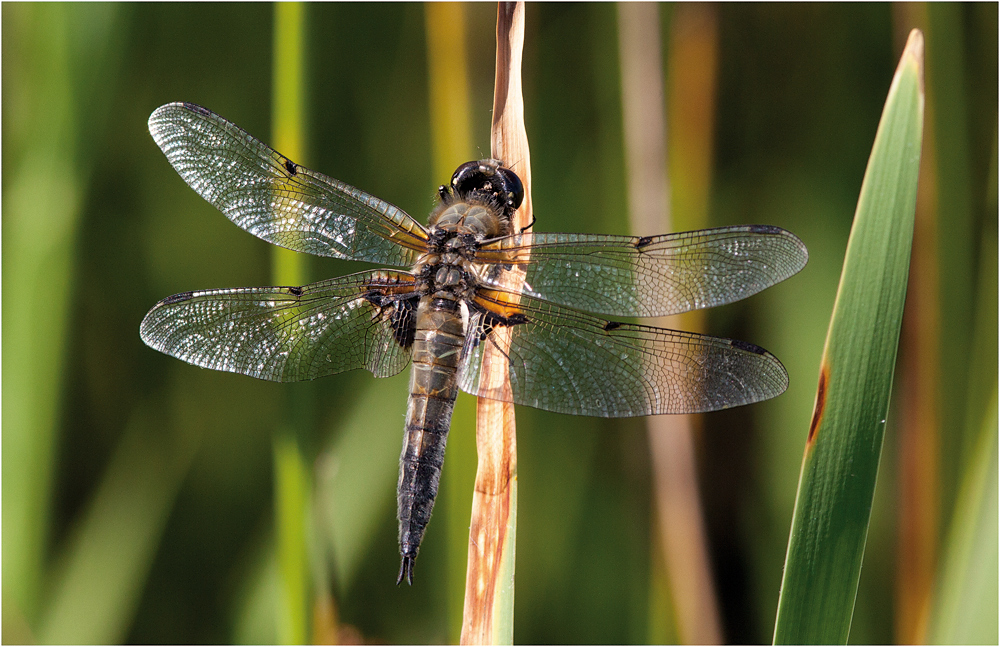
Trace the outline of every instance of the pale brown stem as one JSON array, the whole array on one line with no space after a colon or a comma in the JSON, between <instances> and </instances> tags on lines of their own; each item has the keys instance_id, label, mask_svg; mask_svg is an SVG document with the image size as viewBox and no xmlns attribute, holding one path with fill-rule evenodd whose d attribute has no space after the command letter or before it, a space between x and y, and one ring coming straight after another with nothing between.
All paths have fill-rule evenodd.
<instances>
[{"instance_id":1,"label":"pale brown stem","mask_svg":"<svg viewBox=\"0 0 1000 647\"><path fill-rule=\"evenodd\" d=\"M699 495L693 437L701 417L691 415L653 416L647 419L653 477L657 533L667 574L677 633L680 642L687 644L720 644L721 631ZM667 159L667 130L660 48L660 23L657 4L623 3L619 5L619 39L626 167L631 227L634 234L649 235L671 230L671 188ZM710 53L714 46L714 20L710 14L706 20L704 7L684 4L676 9L671 57L673 78L680 78L677 67L696 68L706 57L701 44L708 40ZM714 65L707 73L691 81L679 92L671 91L670 109L675 110L671 122L686 150L677 151L681 167L710 143L711 129L698 129L687 118L686 104L710 92L714 82ZM686 200L681 201L688 212L707 213L709 165L705 164L695 167L703 172L695 178L690 171L683 176L684 186L673 186ZM652 323L665 327L695 330L700 327L697 318L668 317ZM673 61L686 58L691 49L699 54L696 61Z\"/></svg>"},{"instance_id":2,"label":"pale brown stem","mask_svg":"<svg viewBox=\"0 0 1000 647\"><path fill-rule=\"evenodd\" d=\"M492 644L512 641L512 636L497 632L497 618L505 614L509 623L513 610L513 590L517 476L514 407L511 403L479 398L477 408L477 439L478 465L471 520L466 589L461 644ZM491 149L492 156L501 160L521 178L526 193L512 224L514 231L521 231L531 220L531 183L527 136L524 126L520 70L524 33L524 3L500 3L498 9L496 74ZM492 337L493 342L484 355L481 380L486 384L498 385L508 393L510 388L506 357L509 341L506 329L499 328ZM519 277L514 275L510 285L520 285Z\"/></svg>"}]
</instances>

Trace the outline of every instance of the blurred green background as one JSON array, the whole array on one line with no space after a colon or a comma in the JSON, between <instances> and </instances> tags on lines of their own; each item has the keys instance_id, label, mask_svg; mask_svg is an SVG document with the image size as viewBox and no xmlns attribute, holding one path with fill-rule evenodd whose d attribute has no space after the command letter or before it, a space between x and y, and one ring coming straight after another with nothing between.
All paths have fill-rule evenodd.
<instances>
[{"instance_id":1,"label":"blurred green background","mask_svg":"<svg viewBox=\"0 0 1000 647\"><path fill-rule=\"evenodd\" d=\"M280 385L194 368L143 346L137 326L154 302L177 291L270 284L270 246L234 226L184 184L148 136L145 120L159 104L183 100L203 105L270 142L273 7L266 4L2 4L3 212L3 642L262 643L278 640L272 479L274 431L299 385ZM852 643L891 643L919 637L920 612L905 595L937 578L958 492L977 448L971 429L996 405L997 277L997 4L720 5L713 7L717 56L709 224L766 223L792 230L808 245L811 262L800 275L756 297L709 312L707 331L758 343L782 359L791 377L789 392L768 403L705 416L697 450L709 545L725 640L737 643L770 643L796 486L826 330L860 184L892 74L910 27L925 30L929 97L918 218L932 234L915 245L912 264L927 274L923 297L909 300L891 412L852 632ZM640 643L663 638L651 630L651 472L642 421L604 421L518 409L519 491L515 641L526 643ZM465 546L446 540L446 527L467 527L468 504L443 495L427 534L412 588L394 586L398 562L394 495L407 375L381 380L359 371L308 384L315 424L303 434L314 486L314 589L328 615L314 627L340 626L340 639L411 643L455 641ZM432 171L425 9L423 5L315 4L307 7L306 152L301 162L398 205L422 221L446 177ZM628 234L615 6L604 4L528 5L523 75L537 230ZM464 10L473 147L464 160L488 156L493 84L495 4L474 4ZM474 461L453 448L473 443L472 399L462 396L442 490L471 490ZM309 265L310 281L357 270L358 264L314 258ZM664 56L668 56L674 7L660 7ZM930 381L915 402L906 391L918 375Z\"/></svg>"}]
</instances>

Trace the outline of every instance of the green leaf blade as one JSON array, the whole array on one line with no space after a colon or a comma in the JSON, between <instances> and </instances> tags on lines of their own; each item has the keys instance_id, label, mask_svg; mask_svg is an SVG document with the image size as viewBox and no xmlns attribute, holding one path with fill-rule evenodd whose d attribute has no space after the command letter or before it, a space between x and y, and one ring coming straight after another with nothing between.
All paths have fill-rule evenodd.
<instances>
[{"instance_id":1,"label":"green leaf blade","mask_svg":"<svg viewBox=\"0 0 1000 647\"><path fill-rule=\"evenodd\" d=\"M816 404L801 471L774 636L775 644L845 644L848 638L869 524L905 298L913 229L923 120L922 35L912 32L889 91L862 186L825 347Z\"/></svg>"}]
</instances>

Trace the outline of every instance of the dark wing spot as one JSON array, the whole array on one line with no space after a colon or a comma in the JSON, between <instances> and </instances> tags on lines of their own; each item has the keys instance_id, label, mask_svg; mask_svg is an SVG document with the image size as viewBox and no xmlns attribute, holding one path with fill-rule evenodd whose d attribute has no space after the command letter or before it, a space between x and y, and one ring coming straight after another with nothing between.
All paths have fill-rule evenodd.
<instances>
[{"instance_id":1,"label":"dark wing spot","mask_svg":"<svg viewBox=\"0 0 1000 647\"><path fill-rule=\"evenodd\" d=\"M184 102L183 104L184 108L193 112L203 115L207 116L211 116L213 113L207 109L199 105L192 103Z\"/></svg>"},{"instance_id":2,"label":"dark wing spot","mask_svg":"<svg viewBox=\"0 0 1000 647\"><path fill-rule=\"evenodd\" d=\"M769 225L748 225L747 228L751 233L762 234L779 234L785 232L780 227Z\"/></svg>"},{"instance_id":3,"label":"dark wing spot","mask_svg":"<svg viewBox=\"0 0 1000 647\"><path fill-rule=\"evenodd\" d=\"M410 298L412 299L399 300L392 304L392 312L390 318L390 322L393 329L394 340L404 349L409 349L412 345L414 341L416 328L416 310L418 298Z\"/></svg>"},{"instance_id":4,"label":"dark wing spot","mask_svg":"<svg viewBox=\"0 0 1000 647\"><path fill-rule=\"evenodd\" d=\"M176 303L188 300L195 294L191 291L187 291L170 296L164 299L160 303L163 305L167 305Z\"/></svg>"},{"instance_id":5,"label":"dark wing spot","mask_svg":"<svg viewBox=\"0 0 1000 647\"><path fill-rule=\"evenodd\" d=\"M295 286L288 288L289 293L293 295L298 297L303 295L304 291L302 287Z\"/></svg>"},{"instance_id":6,"label":"dark wing spot","mask_svg":"<svg viewBox=\"0 0 1000 647\"><path fill-rule=\"evenodd\" d=\"M759 355L767 354L766 350L760 347L750 343L736 339L731 339L730 343L734 348Z\"/></svg>"},{"instance_id":7,"label":"dark wing spot","mask_svg":"<svg viewBox=\"0 0 1000 647\"><path fill-rule=\"evenodd\" d=\"M470 309L474 309L482 313L481 323L479 327L477 343L483 341L496 329L502 327L508 327L528 323L528 317L522 313L514 313L507 317L502 316L479 306L472 301L468 302Z\"/></svg>"},{"instance_id":8,"label":"dark wing spot","mask_svg":"<svg viewBox=\"0 0 1000 647\"><path fill-rule=\"evenodd\" d=\"M285 158L284 161L284 166L287 171L293 176L297 174L297 165L289 159Z\"/></svg>"},{"instance_id":9,"label":"dark wing spot","mask_svg":"<svg viewBox=\"0 0 1000 647\"><path fill-rule=\"evenodd\" d=\"M635 243L635 247L641 251L645 247L651 244L653 240L653 236L644 236L637 239Z\"/></svg>"},{"instance_id":10,"label":"dark wing spot","mask_svg":"<svg viewBox=\"0 0 1000 647\"><path fill-rule=\"evenodd\" d=\"M504 323L507 327L511 326L528 323L528 317L522 313L515 313L508 317Z\"/></svg>"},{"instance_id":11,"label":"dark wing spot","mask_svg":"<svg viewBox=\"0 0 1000 647\"><path fill-rule=\"evenodd\" d=\"M622 323L614 321L607 321L602 329L609 332L617 329L621 327Z\"/></svg>"},{"instance_id":12,"label":"dark wing spot","mask_svg":"<svg viewBox=\"0 0 1000 647\"><path fill-rule=\"evenodd\" d=\"M387 308L389 323L393 331L393 336L396 342L404 349L409 349L412 345L415 337L416 325L416 311L419 298L419 294L414 294L407 298L396 298L388 296L382 291L378 289L373 289L363 294L363 297L379 311L379 317L385 317Z\"/></svg>"}]
</instances>

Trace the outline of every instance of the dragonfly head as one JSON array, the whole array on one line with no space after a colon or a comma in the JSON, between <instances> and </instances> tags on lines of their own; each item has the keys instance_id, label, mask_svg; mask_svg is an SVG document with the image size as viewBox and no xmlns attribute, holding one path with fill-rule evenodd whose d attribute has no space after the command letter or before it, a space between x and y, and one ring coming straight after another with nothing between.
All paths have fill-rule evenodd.
<instances>
[{"instance_id":1,"label":"dragonfly head","mask_svg":"<svg viewBox=\"0 0 1000 647\"><path fill-rule=\"evenodd\" d=\"M480 203L495 208L508 223L525 196L523 186L517 175L511 170L504 167L501 161L493 159L466 162L457 168L451 179L451 187L456 198L463 201Z\"/></svg>"}]
</instances>

